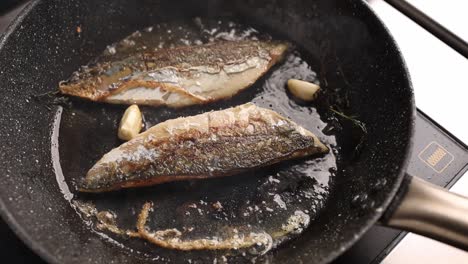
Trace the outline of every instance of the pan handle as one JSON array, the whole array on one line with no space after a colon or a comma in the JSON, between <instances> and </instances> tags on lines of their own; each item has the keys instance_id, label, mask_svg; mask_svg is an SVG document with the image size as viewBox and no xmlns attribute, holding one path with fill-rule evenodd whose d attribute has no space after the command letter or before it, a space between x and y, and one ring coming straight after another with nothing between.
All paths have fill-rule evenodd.
<instances>
[{"instance_id":1,"label":"pan handle","mask_svg":"<svg viewBox=\"0 0 468 264\"><path fill-rule=\"evenodd\" d=\"M410 177L410 182L405 193L402 197L399 204L395 208L383 222L388 226L413 232L427 237L432 238L459 248L468 251L468 198L448 191L416 177Z\"/></svg>"}]
</instances>

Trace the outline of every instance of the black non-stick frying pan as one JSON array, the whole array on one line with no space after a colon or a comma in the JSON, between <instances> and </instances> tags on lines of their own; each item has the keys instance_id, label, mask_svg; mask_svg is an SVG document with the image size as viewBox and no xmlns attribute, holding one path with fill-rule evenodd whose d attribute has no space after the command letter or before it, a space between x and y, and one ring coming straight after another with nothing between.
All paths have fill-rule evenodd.
<instances>
[{"instance_id":1,"label":"black non-stick frying pan","mask_svg":"<svg viewBox=\"0 0 468 264\"><path fill-rule=\"evenodd\" d=\"M161 252L161 258L137 253L115 244L91 231L69 204L70 193L64 191L61 175L75 175L87 170L82 164L89 164L106 150L101 144L116 144L116 139L106 139L101 132L114 126L122 107L70 100L72 105L57 106L38 95L56 90L58 82L69 77L72 72L98 55L110 44L137 30L164 22L181 21L198 17L205 19L231 18L292 42L303 53L310 67L316 71L324 92L323 102L313 106L323 119L341 123L341 131L336 132L338 167L330 179L329 194L322 208L303 234L261 257L257 261L280 263L322 263L330 261L345 251L369 228L377 222L423 234L465 249L468 244L467 202L462 198L415 179L405 173L411 150L415 108L410 80L400 53L389 33L364 2L323 0L309 1L250 0L232 1L211 0L203 2L150 0L132 1L33 1L12 24L0 44L0 80L2 99L0 122L1 165L0 210L3 217L24 242L50 263L148 263L160 261L191 261L213 262L209 253ZM366 123L365 143L358 153L353 152L356 131L353 127L326 109L332 105ZM222 108L249 100L272 76L266 76L261 83L236 98L209 107ZM166 118L208 110L201 108L176 111L165 109ZM57 128L59 113L71 114L74 109L82 109L76 120L69 116ZM167 185L153 190L177 191L177 185ZM310 121L301 117L302 125L314 127L312 116ZM125 195L121 192L110 195L118 200ZM226 180L235 187L236 181ZM99 117L111 117L100 122ZM247 260L233 257L233 261ZM141 192L151 192L151 187Z\"/></svg>"}]
</instances>

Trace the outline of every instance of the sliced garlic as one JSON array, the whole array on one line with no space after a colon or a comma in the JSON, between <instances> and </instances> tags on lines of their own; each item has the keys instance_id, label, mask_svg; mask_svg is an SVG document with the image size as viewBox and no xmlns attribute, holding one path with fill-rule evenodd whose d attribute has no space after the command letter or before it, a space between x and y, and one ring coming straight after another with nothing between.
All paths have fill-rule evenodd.
<instances>
[{"instance_id":1,"label":"sliced garlic","mask_svg":"<svg viewBox=\"0 0 468 264\"><path fill-rule=\"evenodd\" d=\"M315 99L320 88L320 86L313 83L295 79L289 79L287 83L289 91L296 97L302 100L307 101L311 101Z\"/></svg>"},{"instance_id":2,"label":"sliced garlic","mask_svg":"<svg viewBox=\"0 0 468 264\"><path fill-rule=\"evenodd\" d=\"M121 120L118 131L118 137L123 140L130 140L138 135L142 127L142 115L138 105L131 105L131 106L127 108Z\"/></svg>"}]
</instances>

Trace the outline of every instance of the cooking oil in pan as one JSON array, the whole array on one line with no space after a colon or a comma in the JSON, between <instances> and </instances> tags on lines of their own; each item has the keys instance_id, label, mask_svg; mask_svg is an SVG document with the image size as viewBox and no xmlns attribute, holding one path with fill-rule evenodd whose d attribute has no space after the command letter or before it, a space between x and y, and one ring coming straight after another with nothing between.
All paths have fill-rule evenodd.
<instances>
[{"instance_id":1,"label":"cooking oil in pan","mask_svg":"<svg viewBox=\"0 0 468 264\"><path fill-rule=\"evenodd\" d=\"M336 158L336 137L322 132L327 125L315 107L298 103L285 91L287 79L295 78L318 83L316 74L300 52L292 50L282 62L252 86L231 99L207 105L177 109L142 107L146 128L166 120L230 107L249 102L274 110L296 122L317 135L332 151L326 155L285 162L235 176L205 180L169 183L157 186L91 195L68 191L75 189L75 183L85 176L88 169L104 154L121 143L116 136L117 126L125 106L99 104L81 101L73 101L73 107L59 110L54 126L52 151L55 156L60 156L60 162L54 162L58 183L65 197L94 232L114 241L118 245L145 258L160 260L178 259L182 255L185 260L208 259L222 262L231 258L255 258L268 252L307 230L307 226L313 225L315 219L326 202L337 165ZM197 45L218 40L271 39L269 35L231 21L205 20L196 17L194 20L155 25L133 33L122 41L108 46L103 54L97 60L124 57L129 54L146 50L166 48L182 45ZM132 238L138 216L146 202L153 203L145 227L152 232L167 232L159 238L170 245L205 241L218 241L213 243L232 243L232 249L198 251L194 250L183 251L161 247L140 238Z\"/></svg>"}]
</instances>

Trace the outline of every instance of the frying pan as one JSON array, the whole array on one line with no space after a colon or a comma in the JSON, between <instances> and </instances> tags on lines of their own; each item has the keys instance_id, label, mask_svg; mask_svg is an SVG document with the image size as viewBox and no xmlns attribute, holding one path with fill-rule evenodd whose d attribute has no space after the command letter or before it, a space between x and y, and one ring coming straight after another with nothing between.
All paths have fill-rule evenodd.
<instances>
[{"instance_id":1,"label":"frying pan","mask_svg":"<svg viewBox=\"0 0 468 264\"><path fill-rule=\"evenodd\" d=\"M465 198L444 191L407 174L406 169L410 157L415 113L414 99L409 77L400 52L386 28L363 1L316 0L312 1L246 0L232 1L208 0L202 5L197 1L80 1L32 1L9 28L0 44L0 79L2 99L1 112L0 163L2 184L0 188L0 210L3 218L26 244L50 263L150 263L155 261L125 250L90 231L66 200L56 180L58 164L67 157L58 157L51 151L57 144L51 135L58 107L46 106L32 96L56 90L59 81L65 79L80 65L86 64L108 45L141 28L180 18L233 16L256 27L266 28L297 44L310 55L324 89L339 87L336 100L340 101L346 95L345 111L357 116L367 127L366 144L358 156L338 168L325 206L302 235L264 256L259 261L279 263L327 263L340 255L362 236L376 222L422 234L468 250L468 204ZM71 155L83 143L70 140L59 146ZM179 252L166 261L181 262L186 256ZM106 105L89 106L104 109ZM200 254L200 261L208 261Z\"/></svg>"}]
</instances>

